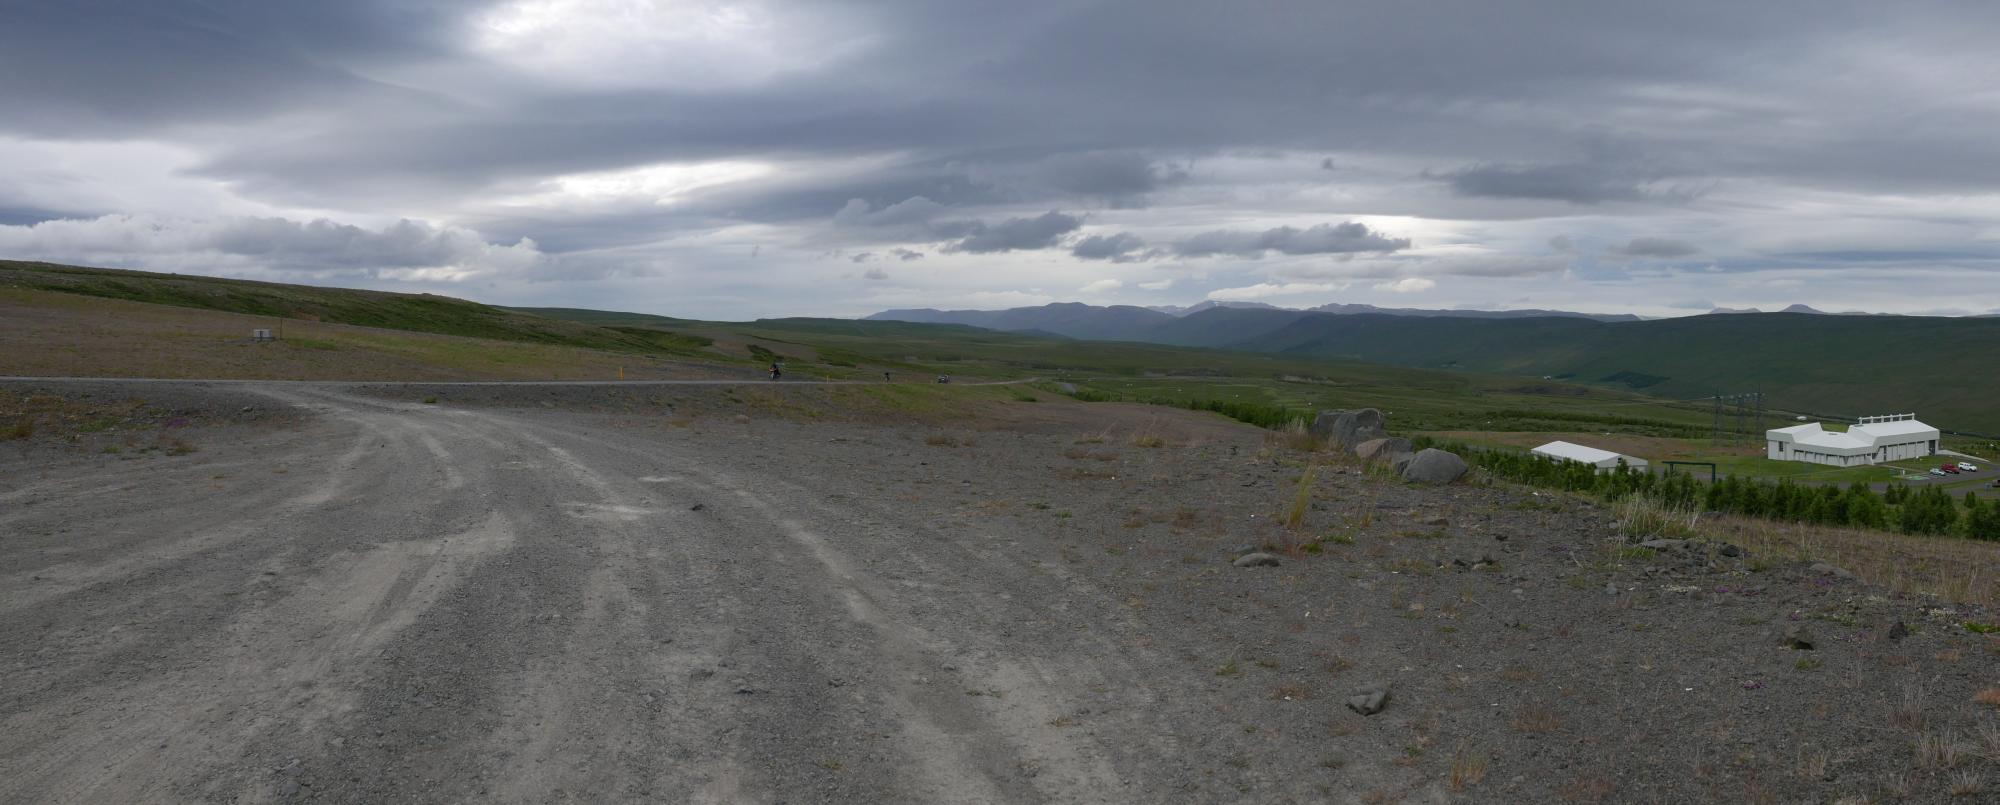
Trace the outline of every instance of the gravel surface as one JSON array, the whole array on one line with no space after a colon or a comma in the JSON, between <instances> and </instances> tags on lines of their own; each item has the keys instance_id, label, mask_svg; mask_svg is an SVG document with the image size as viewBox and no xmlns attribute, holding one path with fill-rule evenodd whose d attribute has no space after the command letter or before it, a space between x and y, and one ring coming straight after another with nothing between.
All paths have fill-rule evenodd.
<instances>
[{"instance_id":1,"label":"gravel surface","mask_svg":"<svg viewBox=\"0 0 2000 805\"><path fill-rule=\"evenodd\" d=\"M200 419L177 436L198 449L111 454L29 439L0 447L0 802L102 801L1229 802L1671 802L1992 801L2000 787L2000 707L1974 698L2000 681L1996 641L1963 628L1993 614L1884 594L1823 568L1769 564L1699 544L1616 554L1610 513L1573 501L1472 484L1418 488L1346 464L1320 467L1300 530L1283 527L1305 457L1215 417L1128 406L1040 403L968 428L785 420L719 396L669 412L632 403L580 405L581 390L486 390L427 405L402 392L315 386L189 388L186 410L288 412L287 416Z\"/></svg>"}]
</instances>

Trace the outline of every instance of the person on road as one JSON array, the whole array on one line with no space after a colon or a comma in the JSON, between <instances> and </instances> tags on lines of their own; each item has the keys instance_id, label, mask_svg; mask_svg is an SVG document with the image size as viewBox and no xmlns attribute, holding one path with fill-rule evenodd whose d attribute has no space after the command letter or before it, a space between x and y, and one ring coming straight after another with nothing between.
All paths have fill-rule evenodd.
<instances>
[{"instance_id":1,"label":"person on road","mask_svg":"<svg viewBox=\"0 0 2000 805\"><path fill-rule=\"evenodd\" d=\"M780 364L774 361L770 366L768 370L773 381L780 380L782 372Z\"/></svg>"},{"instance_id":2,"label":"person on road","mask_svg":"<svg viewBox=\"0 0 2000 805\"><path fill-rule=\"evenodd\" d=\"M887 371L883 372L885 382L891 382L891 373Z\"/></svg>"}]
</instances>

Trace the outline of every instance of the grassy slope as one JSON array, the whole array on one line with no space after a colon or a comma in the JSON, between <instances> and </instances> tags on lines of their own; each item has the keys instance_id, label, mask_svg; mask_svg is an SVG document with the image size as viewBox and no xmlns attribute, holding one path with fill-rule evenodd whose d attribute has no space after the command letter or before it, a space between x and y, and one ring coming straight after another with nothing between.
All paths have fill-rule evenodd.
<instances>
[{"instance_id":1,"label":"grassy slope","mask_svg":"<svg viewBox=\"0 0 2000 805\"><path fill-rule=\"evenodd\" d=\"M755 377L755 367L599 350L297 320L284 322L284 339L256 344L246 339L252 328L272 326L270 317L21 288L0 286L0 375L270 379L429 380L514 379L616 379L683 378L707 375Z\"/></svg>"},{"instance_id":2,"label":"grassy slope","mask_svg":"<svg viewBox=\"0 0 2000 805\"><path fill-rule=\"evenodd\" d=\"M2000 433L2000 410L1990 402L2000 395L2000 372L1993 372L1986 357L2000 348L2000 319L1958 319L1911 317L1843 317L1788 314L1744 314L1611 324L1571 319L1491 320L1455 319L1406 319L1382 316L1310 317L1236 345L1242 348L1290 355L1371 360L1404 365L1524 375L1571 377L1579 381L1630 384L1656 396L1690 397L1763 390L1774 407L1836 416L1915 411L1936 424L1958 429Z\"/></svg>"},{"instance_id":3,"label":"grassy slope","mask_svg":"<svg viewBox=\"0 0 2000 805\"><path fill-rule=\"evenodd\" d=\"M699 347L669 339L523 313L447 297L297 285L0 260L0 287L42 290L293 320L315 321L387 329L648 355L687 355Z\"/></svg>"}]
</instances>

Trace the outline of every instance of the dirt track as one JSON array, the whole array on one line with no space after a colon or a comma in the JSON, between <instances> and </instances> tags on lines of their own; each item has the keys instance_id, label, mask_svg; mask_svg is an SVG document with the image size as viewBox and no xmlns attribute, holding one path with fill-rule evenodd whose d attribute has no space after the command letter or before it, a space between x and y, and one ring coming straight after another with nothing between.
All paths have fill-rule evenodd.
<instances>
[{"instance_id":1,"label":"dirt track","mask_svg":"<svg viewBox=\"0 0 2000 805\"><path fill-rule=\"evenodd\" d=\"M660 418L430 405L297 385L255 391L315 414L307 424L222 437L191 455L131 462L84 455L15 464L0 496L0 802L321 801L1070 802L1261 801L1738 801L1751 784L1758 791L1879 791L1906 738L1865 733L1908 688L1882 676L1872 610L1824 644L1825 673L1800 674L1747 618L1854 599L1855 591L1767 578L1758 598L1664 592L1680 579L1628 573L1629 597L1562 586L1580 543L1550 529L1604 528L1603 514L1500 510L1507 492L1417 490L1351 474L1328 477L1326 498L1367 498L1385 522L1347 556L1299 557L1278 570L1229 567L1228 544L1261 541L1296 472L1257 458L1258 433L1174 414L1162 425L1177 446L1151 450L1042 428L923 439L924 430L707 418L673 427ZM1948 642L1940 628L1894 650L1899 673L1915 673L1974 736L1963 704L1992 662L1976 636ZM1379 679L1398 684L1391 711L1365 720L1339 705L1357 685ZM1498 554L1507 574L1451 572L1452 554ZM1810 752L1831 757L1825 780L1788 772ZM1449 773L1476 756L1483 780L1456 787ZM1693 735L1723 748L1685 759ZM1885 603L1879 609L1921 617L1922 605Z\"/></svg>"}]
</instances>

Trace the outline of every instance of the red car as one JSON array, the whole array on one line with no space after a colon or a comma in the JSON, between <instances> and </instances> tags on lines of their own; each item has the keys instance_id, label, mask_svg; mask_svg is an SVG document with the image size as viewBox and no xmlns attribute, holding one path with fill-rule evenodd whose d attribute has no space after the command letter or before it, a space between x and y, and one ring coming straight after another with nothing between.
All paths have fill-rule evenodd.
<instances>
[{"instance_id":1,"label":"red car","mask_svg":"<svg viewBox=\"0 0 2000 805\"><path fill-rule=\"evenodd\" d=\"M1954 464L1943 464L1938 468L1950 474L1958 474L1962 471Z\"/></svg>"}]
</instances>

